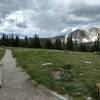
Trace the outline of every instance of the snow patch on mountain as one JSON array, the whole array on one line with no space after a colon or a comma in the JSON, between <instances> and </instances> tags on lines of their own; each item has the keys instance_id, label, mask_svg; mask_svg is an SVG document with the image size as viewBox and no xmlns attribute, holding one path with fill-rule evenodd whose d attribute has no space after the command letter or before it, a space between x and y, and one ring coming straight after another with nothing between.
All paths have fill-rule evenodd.
<instances>
[{"instance_id":1,"label":"snow patch on mountain","mask_svg":"<svg viewBox=\"0 0 100 100\"><path fill-rule=\"evenodd\" d=\"M78 29L70 33L69 35L66 35L65 40L65 44L67 40L67 37L70 36L71 36L73 41L77 41L79 43L84 43L95 42L98 38L100 35L100 29L98 28L93 27L95 28L85 29L87 30Z\"/></svg>"}]
</instances>

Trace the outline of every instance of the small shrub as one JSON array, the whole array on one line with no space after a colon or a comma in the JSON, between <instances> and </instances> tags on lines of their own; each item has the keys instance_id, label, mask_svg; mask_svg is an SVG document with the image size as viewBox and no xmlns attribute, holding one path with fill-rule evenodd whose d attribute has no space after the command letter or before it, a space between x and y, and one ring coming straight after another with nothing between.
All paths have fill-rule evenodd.
<instances>
[{"instance_id":1,"label":"small shrub","mask_svg":"<svg viewBox=\"0 0 100 100\"><path fill-rule=\"evenodd\" d=\"M72 69L72 65L66 65L62 68L64 69L64 74L62 76L62 81L70 81L68 82L73 81L73 75L71 69Z\"/></svg>"},{"instance_id":2,"label":"small shrub","mask_svg":"<svg viewBox=\"0 0 100 100\"><path fill-rule=\"evenodd\" d=\"M93 98L100 99L99 96L99 92L96 86L96 83L89 81L85 83L87 88L89 89L87 90L91 93L90 94Z\"/></svg>"}]
</instances>

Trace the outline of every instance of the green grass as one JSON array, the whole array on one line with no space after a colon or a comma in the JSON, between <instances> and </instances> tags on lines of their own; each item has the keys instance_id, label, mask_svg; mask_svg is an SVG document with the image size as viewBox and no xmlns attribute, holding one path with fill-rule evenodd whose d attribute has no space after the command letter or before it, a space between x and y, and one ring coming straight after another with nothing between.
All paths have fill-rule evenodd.
<instances>
[{"instance_id":1,"label":"green grass","mask_svg":"<svg viewBox=\"0 0 100 100\"><path fill-rule=\"evenodd\" d=\"M0 59L3 57L4 53L5 49L4 51L4 48L0 48Z\"/></svg>"},{"instance_id":2,"label":"green grass","mask_svg":"<svg viewBox=\"0 0 100 100\"><path fill-rule=\"evenodd\" d=\"M13 53L16 58L17 58L18 64L22 66L25 71L30 75L32 79L36 80L38 83L42 84L48 88L61 94L67 94L74 98L72 99L75 100L87 100L85 99L89 96L91 96L95 99L92 100L98 100L98 92L96 87L96 83L100 83L100 55L99 55L95 53L91 53L75 52L67 51L51 50L35 49L31 49L13 48ZM59 70L60 68L64 69L64 74L62 74L61 79L57 80L54 79L54 78L53 72L55 72ZM44 63L52 63L52 65L46 68L41 65ZM85 61L88 61L93 63L87 64L85 62Z\"/></svg>"}]
</instances>

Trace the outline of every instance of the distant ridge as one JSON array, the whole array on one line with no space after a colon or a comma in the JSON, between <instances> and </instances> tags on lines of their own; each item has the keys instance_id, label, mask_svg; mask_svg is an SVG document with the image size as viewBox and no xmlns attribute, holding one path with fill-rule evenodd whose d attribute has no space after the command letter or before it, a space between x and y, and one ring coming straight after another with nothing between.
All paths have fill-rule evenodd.
<instances>
[{"instance_id":1,"label":"distant ridge","mask_svg":"<svg viewBox=\"0 0 100 100\"><path fill-rule=\"evenodd\" d=\"M71 36L73 40L73 41L77 41L79 43L84 43L95 42L98 38L99 36L100 38L100 28L92 27L94 28L87 29L89 30L78 29L72 32L68 35L70 37ZM66 38L65 41L68 41L66 39L68 38Z\"/></svg>"}]
</instances>

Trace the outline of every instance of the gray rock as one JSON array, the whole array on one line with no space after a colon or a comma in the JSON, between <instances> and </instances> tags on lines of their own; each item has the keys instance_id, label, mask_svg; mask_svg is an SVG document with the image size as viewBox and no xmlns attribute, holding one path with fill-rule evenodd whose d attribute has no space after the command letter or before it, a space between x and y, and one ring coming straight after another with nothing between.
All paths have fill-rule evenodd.
<instances>
[{"instance_id":1,"label":"gray rock","mask_svg":"<svg viewBox=\"0 0 100 100\"><path fill-rule=\"evenodd\" d=\"M92 97L88 97L87 100L92 100Z\"/></svg>"},{"instance_id":2,"label":"gray rock","mask_svg":"<svg viewBox=\"0 0 100 100\"><path fill-rule=\"evenodd\" d=\"M85 61L85 64L91 64L93 62L87 61Z\"/></svg>"},{"instance_id":3,"label":"gray rock","mask_svg":"<svg viewBox=\"0 0 100 100\"><path fill-rule=\"evenodd\" d=\"M49 66L53 64L51 63L46 63L42 64L42 66Z\"/></svg>"}]
</instances>

